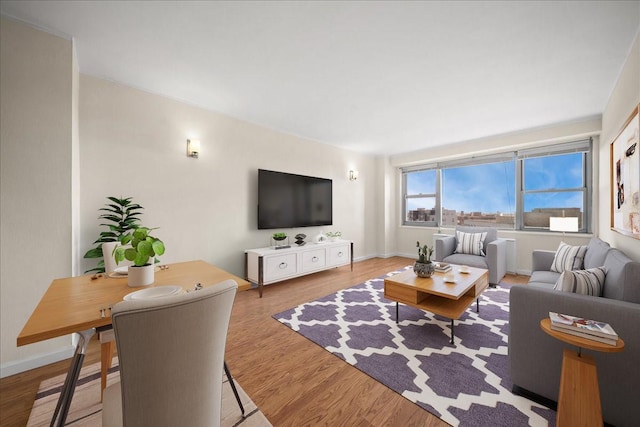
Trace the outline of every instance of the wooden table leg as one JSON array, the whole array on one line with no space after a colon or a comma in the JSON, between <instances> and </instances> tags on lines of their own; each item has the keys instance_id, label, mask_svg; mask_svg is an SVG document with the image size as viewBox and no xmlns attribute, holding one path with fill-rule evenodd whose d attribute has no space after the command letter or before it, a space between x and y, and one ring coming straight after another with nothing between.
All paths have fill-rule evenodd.
<instances>
[{"instance_id":1,"label":"wooden table leg","mask_svg":"<svg viewBox=\"0 0 640 427\"><path fill-rule=\"evenodd\" d=\"M112 366L112 362L115 345L114 341L101 342L101 401L102 403L103 394L107 384L107 377L108 371Z\"/></svg>"},{"instance_id":2,"label":"wooden table leg","mask_svg":"<svg viewBox=\"0 0 640 427\"><path fill-rule=\"evenodd\" d=\"M579 355L573 351L565 349L563 353L562 371L558 401L557 420L557 426L603 426L603 422L596 366L594 358L584 354Z\"/></svg>"}]
</instances>

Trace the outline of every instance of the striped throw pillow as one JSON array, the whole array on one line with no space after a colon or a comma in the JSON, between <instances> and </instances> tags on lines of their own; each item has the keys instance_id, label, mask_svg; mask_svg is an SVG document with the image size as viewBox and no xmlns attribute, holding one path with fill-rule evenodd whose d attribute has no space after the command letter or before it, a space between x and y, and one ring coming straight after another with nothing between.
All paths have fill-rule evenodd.
<instances>
[{"instance_id":1,"label":"striped throw pillow","mask_svg":"<svg viewBox=\"0 0 640 427\"><path fill-rule=\"evenodd\" d=\"M487 235L487 232L479 233L469 233L458 231L456 231L457 242L456 253L477 255L481 256L485 256L484 247L484 241Z\"/></svg>"},{"instance_id":2,"label":"striped throw pillow","mask_svg":"<svg viewBox=\"0 0 640 427\"><path fill-rule=\"evenodd\" d=\"M551 267L551 271L561 273L565 271L578 270L583 268L583 263L587 248L587 246L571 246L561 242L556 253Z\"/></svg>"},{"instance_id":3,"label":"striped throw pillow","mask_svg":"<svg viewBox=\"0 0 640 427\"><path fill-rule=\"evenodd\" d=\"M606 273L604 267L595 268L586 270L564 271L560 276L555 284L554 289L564 292L570 292L600 297L602 295Z\"/></svg>"}]
</instances>

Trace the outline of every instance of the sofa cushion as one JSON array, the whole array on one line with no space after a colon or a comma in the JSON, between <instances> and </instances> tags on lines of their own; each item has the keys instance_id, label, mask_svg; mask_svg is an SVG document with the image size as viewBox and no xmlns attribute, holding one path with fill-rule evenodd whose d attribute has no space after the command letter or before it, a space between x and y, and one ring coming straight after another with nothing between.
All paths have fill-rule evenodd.
<instances>
[{"instance_id":1,"label":"sofa cushion","mask_svg":"<svg viewBox=\"0 0 640 427\"><path fill-rule=\"evenodd\" d=\"M478 233L469 233L458 231L456 231L456 236L457 242L456 253L463 254L467 254L481 256L485 256L484 244L487 234L486 232Z\"/></svg>"},{"instance_id":2,"label":"sofa cushion","mask_svg":"<svg viewBox=\"0 0 640 427\"><path fill-rule=\"evenodd\" d=\"M589 269L604 266L604 263L607 253L611 248L609 244L596 237L592 237L589 242L587 246L587 250L584 259L584 268Z\"/></svg>"},{"instance_id":3,"label":"sofa cushion","mask_svg":"<svg viewBox=\"0 0 640 427\"><path fill-rule=\"evenodd\" d=\"M484 245L483 249L486 255L487 251L487 245L492 242L498 239L497 233L497 229L492 227L463 226L456 227L456 231L471 233L487 233L486 237L484 241Z\"/></svg>"},{"instance_id":4,"label":"sofa cushion","mask_svg":"<svg viewBox=\"0 0 640 427\"><path fill-rule=\"evenodd\" d=\"M489 269L486 259L486 257L474 256L476 255L462 254L455 253L451 255L444 258L443 261L449 263L456 265L465 265L478 268Z\"/></svg>"},{"instance_id":5,"label":"sofa cushion","mask_svg":"<svg viewBox=\"0 0 640 427\"><path fill-rule=\"evenodd\" d=\"M563 271L555 284L554 289L564 292L570 292L599 297L602 295L606 275L604 267L600 267L586 270Z\"/></svg>"},{"instance_id":6,"label":"sofa cushion","mask_svg":"<svg viewBox=\"0 0 640 427\"><path fill-rule=\"evenodd\" d=\"M551 266L551 271L561 273L564 271L568 271L582 269L587 246L570 246L563 242L561 242L555 255L554 260Z\"/></svg>"},{"instance_id":7,"label":"sofa cushion","mask_svg":"<svg viewBox=\"0 0 640 427\"><path fill-rule=\"evenodd\" d=\"M613 248L607 252L604 264L607 273L603 296L609 298L636 303L640 303L640 263L633 261L618 249Z\"/></svg>"},{"instance_id":8,"label":"sofa cushion","mask_svg":"<svg viewBox=\"0 0 640 427\"><path fill-rule=\"evenodd\" d=\"M541 271L533 271L528 281L528 285L543 287L548 289L552 289L557 281L561 273L539 270Z\"/></svg>"}]
</instances>

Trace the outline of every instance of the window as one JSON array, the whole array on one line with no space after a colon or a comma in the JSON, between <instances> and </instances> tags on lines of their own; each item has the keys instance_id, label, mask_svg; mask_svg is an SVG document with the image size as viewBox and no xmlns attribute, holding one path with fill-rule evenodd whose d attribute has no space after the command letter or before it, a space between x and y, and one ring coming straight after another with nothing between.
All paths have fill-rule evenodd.
<instances>
[{"instance_id":1,"label":"window","mask_svg":"<svg viewBox=\"0 0 640 427\"><path fill-rule=\"evenodd\" d=\"M444 226L464 225L469 226L487 226L501 228L513 229L515 225L515 163L512 156L510 160L453 167L446 167L442 169L442 215L440 224Z\"/></svg>"},{"instance_id":2,"label":"window","mask_svg":"<svg viewBox=\"0 0 640 427\"><path fill-rule=\"evenodd\" d=\"M505 229L534 229L543 230L549 228L549 218L555 216L578 217L580 231L588 232L591 194L591 141L587 140L484 157L446 162L426 166L403 169L404 225L447 226L465 225L470 226L487 226Z\"/></svg>"},{"instance_id":3,"label":"window","mask_svg":"<svg viewBox=\"0 0 640 427\"><path fill-rule=\"evenodd\" d=\"M522 217L522 229L549 229L549 217L577 217L579 231L587 231L589 222L587 216L590 197L591 167L591 144L582 142L551 147L555 150L535 150L522 152L518 155L521 169L520 198Z\"/></svg>"},{"instance_id":4,"label":"window","mask_svg":"<svg viewBox=\"0 0 640 427\"><path fill-rule=\"evenodd\" d=\"M437 184L438 178L436 169L431 169L427 170L420 170L412 172L405 172L403 175L403 187L405 188L404 209L405 214L404 219L404 224L425 225L429 225L433 226L437 225L436 209L437 191Z\"/></svg>"}]
</instances>

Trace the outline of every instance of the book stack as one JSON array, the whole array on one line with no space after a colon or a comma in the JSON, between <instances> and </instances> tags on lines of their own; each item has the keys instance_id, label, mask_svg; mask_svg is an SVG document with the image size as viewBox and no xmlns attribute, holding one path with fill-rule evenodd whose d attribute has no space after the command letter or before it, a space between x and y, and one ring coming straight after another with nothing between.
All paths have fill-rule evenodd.
<instances>
[{"instance_id":1,"label":"book stack","mask_svg":"<svg viewBox=\"0 0 640 427\"><path fill-rule=\"evenodd\" d=\"M447 263L440 262L436 262L434 267L436 272L447 272L451 270L452 268L451 264Z\"/></svg>"},{"instance_id":2,"label":"book stack","mask_svg":"<svg viewBox=\"0 0 640 427\"><path fill-rule=\"evenodd\" d=\"M549 312L549 316L551 321L551 329L588 339L612 345L617 345L618 336L611 326L606 323L553 312Z\"/></svg>"}]
</instances>

